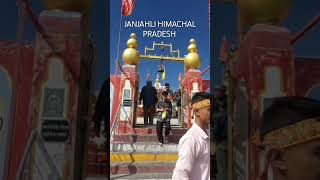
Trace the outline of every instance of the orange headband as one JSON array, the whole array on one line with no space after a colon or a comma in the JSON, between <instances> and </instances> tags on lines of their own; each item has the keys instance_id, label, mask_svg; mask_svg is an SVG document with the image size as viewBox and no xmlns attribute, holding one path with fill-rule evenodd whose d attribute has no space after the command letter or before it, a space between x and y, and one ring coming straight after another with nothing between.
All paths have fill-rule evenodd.
<instances>
[{"instance_id":1,"label":"orange headband","mask_svg":"<svg viewBox=\"0 0 320 180\"><path fill-rule=\"evenodd\" d=\"M192 105L192 109L196 109L194 110L200 109L204 107L210 106L210 100L208 99L206 99L195 103Z\"/></svg>"}]
</instances>

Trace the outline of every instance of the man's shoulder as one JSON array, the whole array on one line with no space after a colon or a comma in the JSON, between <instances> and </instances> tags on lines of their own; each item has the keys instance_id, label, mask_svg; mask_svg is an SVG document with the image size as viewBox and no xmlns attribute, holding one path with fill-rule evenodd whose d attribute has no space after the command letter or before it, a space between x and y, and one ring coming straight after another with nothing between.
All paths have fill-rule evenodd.
<instances>
[{"instance_id":1,"label":"man's shoulder","mask_svg":"<svg viewBox=\"0 0 320 180\"><path fill-rule=\"evenodd\" d=\"M195 136L198 135L194 132L193 128L192 128L188 129L188 130L181 138L179 142L179 144L181 140L181 144L182 143L187 140L194 141L195 140Z\"/></svg>"},{"instance_id":2,"label":"man's shoulder","mask_svg":"<svg viewBox=\"0 0 320 180\"><path fill-rule=\"evenodd\" d=\"M182 136L179 141L179 145L181 146L182 145L186 142L194 140L192 139L194 138L190 135L191 134L187 132L187 133Z\"/></svg>"}]
</instances>

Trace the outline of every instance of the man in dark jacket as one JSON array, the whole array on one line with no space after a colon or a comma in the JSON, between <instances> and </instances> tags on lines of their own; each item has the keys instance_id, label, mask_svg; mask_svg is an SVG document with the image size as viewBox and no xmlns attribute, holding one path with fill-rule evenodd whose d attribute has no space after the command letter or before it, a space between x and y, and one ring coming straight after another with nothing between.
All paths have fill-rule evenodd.
<instances>
[{"instance_id":1,"label":"man in dark jacket","mask_svg":"<svg viewBox=\"0 0 320 180\"><path fill-rule=\"evenodd\" d=\"M139 100L141 105L141 101L143 100L144 119L144 124L145 126L149 125L153 125L153 120L155 112L155 106L158 100L157 96L157 92L156 88L152 86L152 81L148 80L147 83L147 85L143 87L141 91Z\"/></svg>"}]
</instances>

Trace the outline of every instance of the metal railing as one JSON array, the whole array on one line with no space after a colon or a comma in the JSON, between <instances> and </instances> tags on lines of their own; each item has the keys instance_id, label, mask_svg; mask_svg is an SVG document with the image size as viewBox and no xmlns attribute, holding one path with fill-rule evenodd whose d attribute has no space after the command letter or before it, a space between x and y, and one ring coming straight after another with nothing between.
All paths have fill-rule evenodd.
<instances>
[{"instance_id":1,"label":"metal railing","mask_svg":"<svg viewBox=\"0 0 320 180\"><path fill-rule=\"evenodd\" d=\"M120 110L122 106L122 104L120 104L117 110L116 114L115 119L112 124L112 126L110 130L110 142L113 142L113 137L116 126L117 127L119 119L120 119L120 112L121 112Z\"/></svg>"},{"instance_id":2,"label":"metal railing","mask_svg":"<svg viewBox=\"0 0 320 180\"><path fill-rule=\"evenodd\" d=\"M33 174L33 169L38 170L35 172L39 173L40 176L42 180L48 180L48 178L43 177L42 174L44 170L39 168L39 167L44 167L37 164L34 156L31 156L35 153L32 150L35 148L41 152L44 158L47 163L50 170L50 180L60 180L62 179L58 170L55 164L49 154L45 146L45 142L44 141L37 130L33 130L28 140L27 146L24 153L17 172L16 176L16 180L30 180L26 177L29 177L29 179L31 175L31 171ZM31 159L31 164L30 162Z\"/></svg>"},{"instance_id":3,"label":"metal railing","mask_svg":"<svg viewBox=\"0 0 320 180\"><path fill-rule=\"evenodd\" d=\"M117 111L115 120L114 121L112 125L112 127L110 133L110 143L112 146L111 151L113 152L114 143L113 138L114 140L114 136L116 133L116 129L118 129L118 124L120 119L121 111L122 108L125 116L125 119L129 119L128 120L130 123L130 116L129 116L124 108L125 107L121 104L120 104Z\"/></svg>"}]
</instances>

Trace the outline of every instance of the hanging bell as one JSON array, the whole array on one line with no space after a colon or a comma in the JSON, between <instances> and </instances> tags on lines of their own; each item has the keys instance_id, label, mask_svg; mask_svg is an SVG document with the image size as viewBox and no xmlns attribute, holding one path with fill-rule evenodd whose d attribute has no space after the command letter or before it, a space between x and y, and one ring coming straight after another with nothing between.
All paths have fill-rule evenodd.
<instances>
[{"instance_id":1,"label":"hanging bell","mask_svg":"<svg viewBox=\"0 0 320 180\"><path fill-rule=\"evenodd\" d=\"M159 73L163 73L164 71L164 69L162 65L158 65L158 71Z\"/></svg>"}]
</instances>

